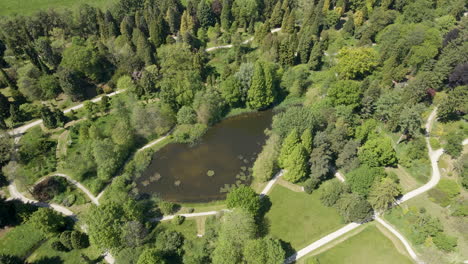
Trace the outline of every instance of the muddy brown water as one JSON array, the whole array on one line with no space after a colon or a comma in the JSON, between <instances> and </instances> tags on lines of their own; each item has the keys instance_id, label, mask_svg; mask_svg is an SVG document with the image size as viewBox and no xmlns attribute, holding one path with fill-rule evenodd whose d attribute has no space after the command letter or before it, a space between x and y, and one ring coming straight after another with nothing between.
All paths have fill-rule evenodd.
<instances>
[{"instance_id":1,"label":"muddy brown water","mask_svg":"<svg viewBox=\"0 0 468 264\"><path fill-rule=\"evenodd\" d=\"M229 188L242 184L250 184L251 168L266 139L264 131L270 127L273 114L271 110L262 112L248 113L226 119L209 129L197 145L193 145L173 143L166 146L155 153L149 166L137 181L137 187L141 193L150 194L157 194L164 199L173 202L205 202L224 199Z\"/></svg>"}]
</instances>

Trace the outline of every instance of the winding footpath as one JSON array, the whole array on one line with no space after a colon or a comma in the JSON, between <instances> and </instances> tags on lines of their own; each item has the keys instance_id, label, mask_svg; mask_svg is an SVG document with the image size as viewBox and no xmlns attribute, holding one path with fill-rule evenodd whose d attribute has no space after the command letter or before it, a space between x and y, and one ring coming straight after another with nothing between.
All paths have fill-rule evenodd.
<instances>
[{"instance_id":1,"label":"winding footpath","mask_svg":"<svg viewBox=\"0 0 468 264\"><path fill-rule=\"evenodd\" d=\"M433 151L429 141L431 129L437 114L437 106L431 113L425 125L426 131L426 142L432 169L430 181L424 185L402 196L395 204L396 205L403 203L413 198L426 192L436 186L441 177L438 165L438 160L443 153L443 149L434 150ZM291 263L305 256L311 252L339 237L359 227L363 223L350 223L344 227L316 241L297 252L285 260L285 264ZM392 226L386 222L377 214L373 217L380 223L400 239L410 255L416 263L423 263L417 256L413 249L411 247L409 242ZM345 181L343 177L338 173L334 175L341 181ZM463 146L468 144L468 139L466 139L462 142Z\"/></svg>"}]
</instances>

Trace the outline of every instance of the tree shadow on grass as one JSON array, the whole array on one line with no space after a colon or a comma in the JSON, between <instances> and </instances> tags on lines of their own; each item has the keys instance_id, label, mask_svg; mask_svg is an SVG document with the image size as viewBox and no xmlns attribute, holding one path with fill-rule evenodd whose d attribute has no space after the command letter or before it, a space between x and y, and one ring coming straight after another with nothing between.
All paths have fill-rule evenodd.
<instances>
[{"instance_id":1,"label":"tree shadow on grass","mask_svg":"<svg viewBox=\"0 0 468 264\"><path fill-rule=\"evenodd\" d=\"M53 257L43 257L40 259L33 262L32 264L61 264L65 262L59 257L57 256Z\"/></svg>"}]
</instances>

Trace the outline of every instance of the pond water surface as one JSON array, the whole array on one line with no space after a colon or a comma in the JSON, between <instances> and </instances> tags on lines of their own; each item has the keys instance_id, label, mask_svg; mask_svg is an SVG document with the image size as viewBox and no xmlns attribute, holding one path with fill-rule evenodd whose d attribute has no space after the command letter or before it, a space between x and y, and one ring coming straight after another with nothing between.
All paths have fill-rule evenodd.
<instances>
[{"instance_id":1,"label":"pond water surface","mask_svg":"<svg viewBox=\"0 0 468 264\"><path fill-rule=\"evenodd\" d=\"M273 114L271 110L267 111L244 114L226 119L209 129L197 145L191 146L187 144L170 144L155 153L149 166L138 180L137 186L141 193L152 194L158 194L165 200L176 202L206 202L215 200L224 199L228 190L237 185L250 183L251 168L266 139L264 130L270 127Z\"/></svg>"}]
</instances>

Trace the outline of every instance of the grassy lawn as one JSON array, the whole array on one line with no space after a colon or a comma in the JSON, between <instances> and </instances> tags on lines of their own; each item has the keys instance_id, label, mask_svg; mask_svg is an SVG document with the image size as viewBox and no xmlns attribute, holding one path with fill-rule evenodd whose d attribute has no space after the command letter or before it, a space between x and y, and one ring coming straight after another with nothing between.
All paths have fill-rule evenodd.
<instances>
[{"instance_id":1,"label":"grassy lawn","mask_svg":"<svg viewBox=\"0 0 468 264\"><path fill-rule=\"evenodd\" d=\"M100 8L109 7L113 3L117 1L113 0L2 0L0 3L0 16L10 15L15 13L23 15L29 15L41 9L56 8L54 9L66 7L71 8L75 8L83 4L89 4Z\"/></svg>"},{"instance_id":2,"label":"grassy lawn","mask_svg":"<svg viewBox=\"0 0 468 264\"><path fill-rule=\"evenodd\" d=\"M42 234L35 229L31 224L25 224L17 226L10 230L3 236L0 239L0 254L8 254L20 257L24 257L28 255L35 247L39 245L43 239Z\"/></svg>"},{"instance_id":3,"label":"grassy lawn","mask_svg":"<svg viewBox=\"0 0 468 264\"><path fill-rule=\"evenodd\" d=\"M269 196L272 204L271 208L265 217L269 226L269 233L275 237L279 238L288 243L296 250L298 250L320 238L338 229L343 226L343 222L336 209L323 206L320 202L318 196L318 191L310 195L302 192L300 193L291 191L284 187L275 185Z\"/></svg>"},{"instance_id":4,"label":"grassy lawn","mask_svg":"<svg viewBox=\"0 0 468 264\"><path fill-rule=\"evenodd\" d=\"M160 223L156 228L158 230L168 230L175 231L180 233L187 239L191 240L197 238L197 223L195 219L185 219L185 221L180 225L175 224L171 221L165 221Z\"/></svg>"},{"instance_id":5,"label":"grassy lawn","mask_svg":"<svg viewBox=\"0 0 468 264\"><path fill-rule=\"evenodd\" d=\"M56 264L79 264L84 263L80 256L83 254L88 257L92 260L96 261L100 259L101 252L97 249L91 246L85 249L78 250L74 250L67 252L59 252L52 249L51 246L53 239L50 239L43 244L36 250L31 255L28 259L28 262L31 263L41 260L41 263Z\"/></svg>"},{"instance_id":6,"label":"grassy lawn","mask_svg":"<svg viewBox=\"0 0 468 264\"><path fill-rule=\"evenodd\" d=\"M429 199L427 194L423 194L392 210L385 215L385 219L399 230L406 238L411 238L411 227L409 223L411 220L410 211L418 210L421 208L425 208L428 214L439 219L443 226L445 234L457 237L458 241L458 245L455 252L449 254L438 250L429 240L427 243L420 245L415 245L412 243L413 248L419 253L427 263L450 263L450 260L456 259L459 260L464 260L468 259L468 221L462 217L457 217L451 216L451 212L449 208L444 208L433 202Z\"/></svg>"},{"instance_id":7,"label":"grassy lawn","mask_svg":"<svg viewBox=\"0 0 468 264\"><path fill-rule=\"evenodd\" d=\"M414 177L410 175L406 169L400 166L397 167L399 168L386 168L386 171L395 173L400 181L400 184L403 190L403 193L405 193L415 189L421 186L421 185Z\"/></svg>"},{"instance_id":8,"label":"grassy lawn","mask_svg":"<svg viewBox=\"0 0 468 264\"><path fill-rule=\"evenodd\" d=\"M409 258L398 252L392 241L383 234L380 231L374 224L368 226L361 232L340 243L332 248L316 256L318 263L349 264L360 264L364 263L383 264L391 264L395 263L402 264L409 264L413 263ZM305 260L305 263L315 264L313 256Z\"/></svg>"}]
</instances>

